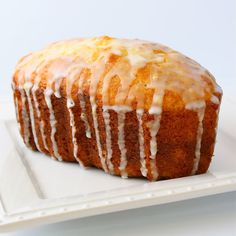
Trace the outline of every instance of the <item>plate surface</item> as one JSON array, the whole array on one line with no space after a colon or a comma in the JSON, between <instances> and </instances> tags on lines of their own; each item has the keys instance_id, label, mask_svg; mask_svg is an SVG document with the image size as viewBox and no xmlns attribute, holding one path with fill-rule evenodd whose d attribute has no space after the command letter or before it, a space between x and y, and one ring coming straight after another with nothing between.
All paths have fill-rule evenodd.
<instances>
[{"instance_id":1,"label":"plate surface","mask_svg":"<svg viewBox=\"0 0 236 236\"><path fill-rule=\"evenodd\" d=\"M0 148L1 152L0 165L0 201L1 205L0 226L0 231L9 231L22 227L54 222L117 211L171 202L219 193L236 190L236 136L234 132L236 131L236 114L234 101L224 98L220 114L220 119L214 159L207 174L157 182L149 182L143 179L124 179L106 174L102 171L93 168L85 170L73 163L58 162L51 159L42 154L33 152L27 149L21 140L15 120L14 108L12 102L1 102L2 111L0 116L1 120L0 125Z\"/></svg>"}]
</instances>

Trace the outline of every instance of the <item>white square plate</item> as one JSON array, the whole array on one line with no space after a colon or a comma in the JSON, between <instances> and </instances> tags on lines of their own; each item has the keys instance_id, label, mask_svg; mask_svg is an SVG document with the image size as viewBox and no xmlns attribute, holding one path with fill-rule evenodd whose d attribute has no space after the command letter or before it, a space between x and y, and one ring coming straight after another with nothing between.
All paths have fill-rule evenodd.
<instances>
[{"instance_id":1,"label":"white square plate","mask_svg":"<svg viewBox=\"0 0 236 236\"><path fill-rule=\"evenodd\" d=\"M1 208L0 223L0 231L9 231L22 227L54 222L117 211L171 202L219 193L236 190L236 160L235 156L236 150L236 118L235 103L229 99L224 99L221 109L220 116L220 120L214 159L207 174L157 182L151 182L141 179L123 179L119 177L111 176L99 170L93 168L86 170L81 169L78 165L72 163L58 162L48 158L42 154L33 152L27 149L21 140L14 117L14 113L13 104L9 102L1 102L0 143L1 156L0 161L0 204Z\"/></svg>"}]
</instances>

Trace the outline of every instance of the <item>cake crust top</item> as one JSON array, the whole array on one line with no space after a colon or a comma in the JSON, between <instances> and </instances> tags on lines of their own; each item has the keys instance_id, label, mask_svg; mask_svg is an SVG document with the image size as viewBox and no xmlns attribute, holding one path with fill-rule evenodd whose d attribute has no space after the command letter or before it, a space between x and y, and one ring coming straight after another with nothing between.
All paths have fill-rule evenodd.
<instances>
[{"instance_id":1,"label":"cake crust top","mask_svg":"<svg viewBox=\"0 0 236 236\"><path fill-rule=\"evenodd\" d=\"M219 97L222 91L211 74L198 63L182 54L163 45L146 41L138 40L118 39L105 36L90 38L82 38L62 41L51 44L42 50L30 54L22 58L16 66L13 78L13 86L17 88L40 88L54 93L56 97L65 96L72 99L76 91L82 91L84 93L108 106L115 105L131 106L138 109L148 109L157 112L161 107L164 94L167 93L171 94L172 100L171 104L180 104L185 107L194 108L197 101L197 107L203 101L210 100L214 103L219 103Z\"/></svg>"}]
</instances>

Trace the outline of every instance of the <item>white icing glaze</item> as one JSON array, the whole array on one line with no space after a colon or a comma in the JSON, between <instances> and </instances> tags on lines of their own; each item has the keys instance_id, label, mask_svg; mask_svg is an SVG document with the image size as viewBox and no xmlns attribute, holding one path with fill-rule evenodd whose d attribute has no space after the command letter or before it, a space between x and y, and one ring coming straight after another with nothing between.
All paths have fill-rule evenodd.
<instances>
[{"instance_id":1,"label":"white icing glaze","mask_svg":"<svg viewBox=\"0 0 236 236\"><path fill-rule=\"evenodd\" d=\"M30 137L29 122L30 122L26 108L26 100L25 93L23 88L19 88L20 93L21 97L22 111L22 117L24 130L23 134L23 138L27 146L30 147L29 139Z\"/></svg>"},{"instance_id":2,"label":"white icing glaze","mask_svg":"<svg viewBox=\"0 0 236 236\"><path fill-rule=\"evenodd\" d=\"M57 160L62 161L62 157L61 156L58 152L58 148L57 143L55 138L56 128L56 124L57 122L55 117L53 108L51 100L51 95L52 97L53 91L51 89L47 89L44 91L44 95L47 106L49 110L50 117L48 118L50 119L51 133L50 137L51 137L52 146L54 155L57 159Z\"/></svg>"},{"instance_id":3,"label":"white icing glaze","mask_svg":"<svg viewBox=\"0 0 236 236\"><path fill-rule=\"evenodd\" d=\"M153 114L160 115L162 112L162 108L161 107L153 106L149 109L149 114Z\"/></svg>"},{"instance_id":4,"label":"white icing glaze","mask_svg":"<svg viewBox=\"0 0 236 236\"><path fill-rule=\"evenodd\" d=\"M150 122L149 123L149 129L151 138L150 143L150 164L152 176L152 180L156 180L158 177L157 163L156 159L156 155L158 150L157 145L157 134L159 130L160 126L161 115L152 115L154 116L154 120Z\"/></svg>"},{"instance_id":5,"label":"white icing glaze","mask_svg":"<svg viewBox=\"0 0 236 236\"><path fill-rule=\"evenodd\" d=\"M88 120L86 113L86 109L85 102L83 94L79 94L78 98L79 96L79 98L81 110L81 114L80 117L83 122L84 122L85 128L86 137L90 139L91 137L91 130Z\"/></svg>"},{"instance_id":6,"label":"white icing glaze","mask_svg":"<svg viewBox=\"0 0 236 236\"><path fill-rule=\"evenodd\" d=\"M68 78L66 86L67 98L67 107L69 112L70 122L72 137L73 151L74 157L81 166L84 167L84 165L82 161L78 156L78 143L75 135L76 135L75 117L71 108L74 107L75 103L72 98L72 87L76 77L75 74L81 75L80 74L83 68L73 67L72 67L68 73ZM60 86L57 87L60 88Z\"/></svg>"},{"instance_id":7,"label":"white icing glaze","mask_svg":"<svg viewBox=\"0 0 236 236\"><path fill-rule=\"evenodd\" d=\"M54 94L55 96L60 98L61 97L60 93L60 89L62 80L65 76L67 71L70 70L66 67L71 63L71 60L66 59L63 63L62 65L60 61L56 63L51 65L51 73L47 82L47 86L45 90L44 91L44 95L45 101L49 110L49 115L51 130L51 136L50 134L51 139L54 156L55 156L57 160L62 161L64 160L62 158L58 151L58 147L57 142L55 138L55 135L57 131L56 126L57 122L51 100L51 96ZM47 60L43 61L41 65L36 69L40 71L40 67L42 67L54 58L51 54L48 59L48 62ZM52 84L55 83L54 89L55 91L52 90Z\"/></svg>"},{"instance_id":8,"label":"white icing glaze","mask_svg":"<svg viewBox=\"0 0 236 236\"><path fill-rule=\"evenodd\" d=\"M47 151L48 150L48 146L46 141L45 130L45 124L43 120L41 120L41 114L36 96L36 92L39 87L40 86L38 86L41 79L41 77L40 76L36 76L34 80L34 84L30 84L32 83L26 81L31 81L31 77L33 72L34 72L38 73L43 66L45 66L46 62L44 61L40 61L42 62L38 63L38 59L34 60L33 55L30 55L31 61L31 63L27 64L26 62L27 70L25 70L25 73L21 73L21 84L23 80L24 81L25 81L22 87L28 87L28 86L32 87L31 89L32 95L36 110L36 113L39 120L40 118L39 126L41 135L43 142L44 147ZM32 129L34 140L36 136L33 128ZM30 103L28 101L29 105L29 108L32 107ZM35 123L33 119L32 124L34 124ZM35 139L35 143L38 143L37 139L36 141ZM33 115L30 115L30 119L32 120L31 117ZM39 56L40 58L40 53Z\"/></svg>"},{"instance_id":9,"label":"white icing glaze","mask_svg":"<svg viewBox=\"0 0 236 236\"><path fill-rule=\"evenodd\" d=\"M211 102L215 104L219 104L220 103L219 98L214 95L212 95L211 98Z\"/></svg>"},{"instance_id":10,"label":"white icing glaze","mask_svg":"<svg viewBox=\"0 0 236 236\"><path fill-rule=\"evenodd\" d=\"M195 174L197 172L200 159L201 155L201 143L203 131L203 120L204 118L205 108L200 109L197 113L198 113L198 117L199 123L197 133L197 141L195 151L195 156L194 163L192 171L192 174Z\"/></svg>"},{"instance_id":11,"label":"white icing glaze","mask_svg":"<svg viewBox=\"0 0 236 236\"><path fill-rule=\"evenodd\" d=\"M203 122L205 113L205 109L206 105L205 101L197 101L187 104L186 105L186 109L189 109L197 112L198 120L198 125L196 141L195 152L195 156L193 164L192 175L196 174L198 167L201 155L201 145L203 130Z\"/></svg>"},{"instance_id":12,"label":"white icing glaze","mask_svg":"<svg viewBox=\"0 0 236 236\"><path fill-rule=\"evenodd\" d=\"M105 172L109 172L108 171L106 164L106 160L102 152L102 148L100 140L98 124L97 117L97 107L94 96L90 96L90 102L92 110L93 122L95 133L96 140L98 152L102 166Z\"/></svg>"},{"instance_id":13,"label":"white icing glaze","mask_svg":"<svg viewBox=\"0 0 236 236\"><path fill-rule=\"evenodd\" d=\"M196 111L205 107L206 103L205 105L205 101L196 101L189 103L185 105L186 110L187 109Z\"/></svg>"},{"instance_id":14,"label":"white icing glaze","mask_svg":"<svg viewBox=\"0 0 236 236\"><path fill-rule=\"evenodd\" d=\"M96 142L98 151L98 155L99 155L102 167L106 173L108 170L106 163L106 158L103 153L100 139L98 123L97 116L97 106L95 96L96 96L97 88L99 81L104 72L106 63L109 58L110 54L106 54L108 55L103 55L99 58L98 58L97 62L94 63L93 67L91 67L92 74L91 78L89 91L91 108L92 110L93 122L95 133Z\"/></svg>"},{"instance_id":15,"label":"white icing glaze","mask_svg":"<svg viewBox=\"0 0 236 236\"><path fill-rule=\"evenodd\" d=\"M72 107L74 103L74 102L70 100L72 99L67 99L67 107L69 112L70 118L70 123L72 134L73 151L74 156L77 162L83 167L84 167L84 165L82 161L82 160L79 159L78 154L78 144L75 134L76 134L76 130L74 116L72 109L71 111L71 107Z\"/></svg>"},{"instance_id":16,"label":"white icing glaze","mask_svg":"<svg viewBox=\"0 0 236 236\"><path fill-rule=\"evenodd\" d=\"M142 128L143 123L142 119L144 110L143 109L139 109L135 112L137 113L137 117L139 124L139 142L140 158L140 170L142 174L142 175L146 177L148 172L147 167L146 169L146 164L144 148L144 137L143 126Z\"/></svg>"},{"instance_id":17,"label":"white icing glaze","mask_svg":"<svg viewBox=\"0 0 236 236\"><path fill-rule=\"evenodd\" d=\"M54 95L58 98L60 98L61 97L60 90L61 83L63 78L61 74L58 78L58 79L55 80L55 90Z\"/></svg>"},{"instance_id":18,"label":"white icing glaze","mask_svg":"<svg viewBox=\"0 0 236 236\"><path fill-rule=\"evenodd\" d=\"M214 131L215 131L215 139L214 143L215 145L216 141L217 136L216 138L218 126L219 116L220 104L218 104L218 106L216 110L215 109L216 115L216 123Z\"/></svg>"},{"instance_id":19,"label":"white icing glaze","mask_svg":"<svg viewBox=\"0 0 236 236\"><path fill-rule=\"evenodd\" d=\"M38 88L37 84L35 84L32 88L31 90L35 106L36 112L38 119L40 119L39 126L42 139L43 143L45 149L48 150L48 146L46 141L45 128L45 124L43 120L41 118L41 112L39 108L39 106L36 95L36 92Z\"/></svg>"},{"instance_id":20,"label":"white icing glaze","mask_svg":"<svg viewBox=\"0 0 236 236\"><path fill-rule=\"evenodd\" d=\"M108 109L116 111L117 113L122 112L128 112L132 111L132 107L131 106L121 105L113 105L109 106L105 105L107 106L102 106L106 108L104 109Z\"/></svg>"},{"instance_id":21,"label":"white icing glaze","mask_svg":"<svg viewBox=\"0 0 236 236\"><path fill-rule=\"evenodd\" d=\"M29 108L29 112L31 124L32 131L35 144L37 149L41 152L42 152L42 151L39 144L38 139L36 132L35 122L33 106L30 95L31 87L32 89L33 84L29 82L28 82L24 84L24 89L26 93L26 95L28 102Z\"/></svg>"},{"instance_id":22,"label":"white icing glaze","mask_svg":"<svg viewBox=\"0 0 236 236\"><path fill-rule=\"evenodd\" d=\"M105 123L106 131L106 135L107 157L107 161L109 170L110 170L112 174L114 169L112 162L111 161L112 156L111 135L110 120L110 116L108 110L112 110L116 112L118 117L118 144L120 151L121 158L120 159L120 164L119 169L123 178L127 178L128 176L126 170L127 163L125 141L125 135L124 131L125 117L126 112L132 111L132 108L129 106L120 106L114 105L112 106L103 106L103 118Z\"/></svg>"},{"instance_id":23,"label":"white icing glaze","mask_svg":"<svg viewBox=\"0 0 236 236\"><path fill-rule=\"evenodd\" d=\"M137 55L129 54L125 57L129 60L129 61L132 67L133 65L134 67L137 66L140 68L145 66L147 61L147 59L145 57Z\"/></svg>"},{"instance_id":24,"label":"white icing glaze","mask_svg":"<svg viewBox=\"0 0 236 236\"><path fill-rule=\"evenodd\" d=\"M36 95L36 91L39 89L39 85L41 78L41 77L37 75L38 72L39 74L40 69L42 69L45 65L46 64L43 60L39 63L38 64L36 59L36 62L34 61L27 65L28 66L27 73L25 73L24 77L26 81L30 81L30 79L32 75L33 72L36 72L36 77L35 75L34 82L31 86L32 87L31 90L32 95L37 117L40 121L39 122L39 129L42 139L44 148L49 151L48 146L46 141L45 128L45 124L41 117L41 112L39 108L39 106ZM29 83L30 82L26 82L25 84Z\"/></svg>"},{"instance_id":25,"label":"white icing glaze","mask_svg":"<svg viewBox=\"0 0 236 236\"><path fill-rule=\"evenodd\" d=\"M108 110L106 106L103 106L103 116L105 125L106 133L106 140L107 156L107 163L108 169L111 174L114 174L114 167L111 161L112 155L112 149L111 134L110 119L110 115Z\"/></svg>"},{"instance_id":26,"label":"white icing glaze","mask_svg":"<svg viewBox=\"0 0 236 236\"><path fill-rule=\"evenodd\" d=\"M149 86L154 89L154 93L152 102L151 106L149 110L149 114L153 115L153 120L148 123L149 130L151 138L150 143L150 165L152 177L152 180L157 180L158 176L157 162L156 158L158 149L157 145L157 135L160 128L160 123L162 114L163 96L164 98L165 88L165 80L161 81L161 83L159 82L157 77L153 76L151 82ZM155 66L152 71L155 75L156 70Z\"/></svg>"},{"instance_id":27,"label":"white icing glaze","mask_svg":"<svg viewBox=\"0 0 236 236\"><path fill-rule=\"evenodd\" d=\"M120 164L119 168L121 175L122 178L127 178L128 176L127 172L126 171L127 162L126 153L127 151L125 145L125 135L124 131L125 117L126 112L122 111L119 111L118 114L118 144L120 151Z\"/></svg>"},{"instance_id":28,"label":"white icing glaze","mask_svg":"<svg viewBox=\"0 0 236 236\"><path fill-rule=\"evenodd\" d=\"M215 133L216 135L217 133L218 124L219 118L219 114L220 106L218 106L218 108L216 110L216 116L217 116L216 120ZM216 140L215 141L216 143Z\"/></svg>"},{"instance_id":29,"label":"white icing glaze","mask_svg":"<svg viewBox=\"0 0 236 236\"><path fill-rule=\"evenodd\" d=\"M80 104L81 112L81 113L80 117L83 122L84 122L86 135L87 138L91 138L91 130L86 113L86 105L83 92L82 89L83 84L84 80L84 76L81 76L78 83L78 96Z\"/></svg>"}]
</instances>

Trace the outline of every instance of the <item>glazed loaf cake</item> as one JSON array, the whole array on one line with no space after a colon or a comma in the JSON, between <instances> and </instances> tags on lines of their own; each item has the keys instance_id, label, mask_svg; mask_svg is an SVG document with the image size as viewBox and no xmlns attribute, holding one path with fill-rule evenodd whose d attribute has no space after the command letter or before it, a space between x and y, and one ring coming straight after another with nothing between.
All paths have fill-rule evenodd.
<instances>
[{"instance_id":1,"label":"glazed loaf cake","mask_svg":"<svg viewBox=\"0 0 236 236\"><path fill-rule=\"evenodd\" d=\"M15 70L12 83L17 119L22 137L27 147L49 155L56 160L76 162L85 167L92 166L102 169L106 172L124 177L145 177L151 180L159 180L187 176L206 172L212 159L215 141L218 115L222 91L211 74L197 63L184 55L160 44L137 40L117 39L104 36L94 38L76 39L54 43L40 51L32 53L22 58L18 63Z\"/></svg>"}]
</instances>

